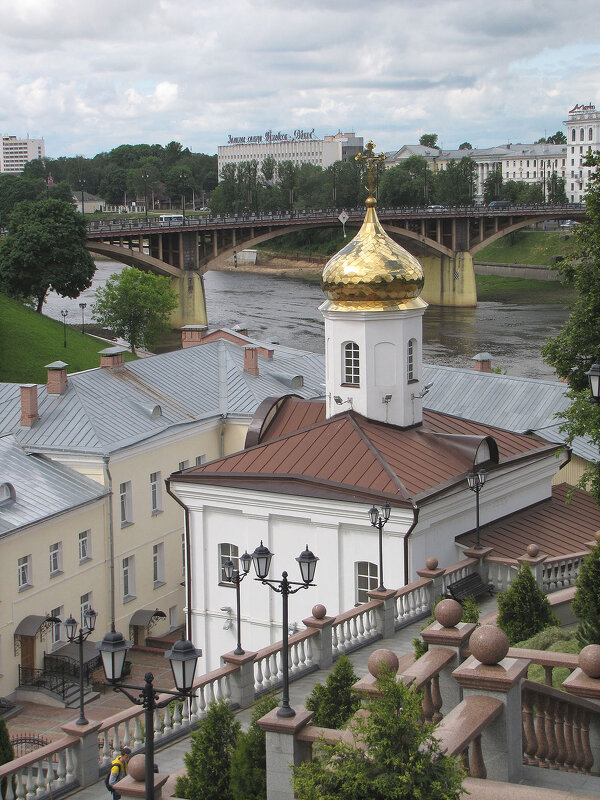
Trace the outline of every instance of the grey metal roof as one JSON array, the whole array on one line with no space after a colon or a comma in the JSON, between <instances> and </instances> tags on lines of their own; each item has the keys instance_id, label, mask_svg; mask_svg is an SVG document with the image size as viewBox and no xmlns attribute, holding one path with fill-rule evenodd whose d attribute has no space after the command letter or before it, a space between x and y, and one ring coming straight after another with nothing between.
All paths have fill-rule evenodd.
<instances>
[{"instance_id":1,"label":"grey metal roof","mask_svg":"<svg viewBox=\"0 0 600 800\"><path fill-rule=\"evenodd\" d=\"M15 489L15 498L0 505L0 534L6 534L98 499L108 494L102 486L65 466L42 457L25 453L13 435L0 437L0 483L10 483Z\"/></svg>"}]
</instances>

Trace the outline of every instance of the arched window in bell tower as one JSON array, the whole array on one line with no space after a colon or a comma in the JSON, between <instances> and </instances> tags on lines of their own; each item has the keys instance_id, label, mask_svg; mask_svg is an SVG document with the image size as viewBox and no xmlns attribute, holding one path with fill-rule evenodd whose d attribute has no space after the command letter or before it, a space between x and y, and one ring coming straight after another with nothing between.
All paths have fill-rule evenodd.
<instances>
[{"instance_id":1,"label":"arched window in bell tower","mask_svg":"<svg viewBox=\"0 0 600 800\"><path fill-rule=\"evenodd\" d=\"M354 342L346 342L343 346L343 382L345 385L360 386L359 350L358 345Z\"/></svg>"}]
</instances>

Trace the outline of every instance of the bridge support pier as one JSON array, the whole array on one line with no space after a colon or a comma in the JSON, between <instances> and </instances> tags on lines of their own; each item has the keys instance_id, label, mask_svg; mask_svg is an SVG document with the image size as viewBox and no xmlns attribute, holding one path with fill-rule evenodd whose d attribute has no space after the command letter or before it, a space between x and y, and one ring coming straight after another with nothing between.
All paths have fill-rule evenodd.
<instances>
[{"instance_id":1,"label":"bridge support pier","mask_svg":"<svg viewBox=\"0 0 600 800\"><path fill-rule=\"evenodd\" d=\"M199 271L186 269L180 278L171 278L172 286L179 298L179 303L172 313L170 322L173 328L180 328L186 325L207 325L207 317L203 278Z\"/></svg>"},{"instance_id":2,"label":"bridge support pier","mask_svg":"<svg viewBox=\"0 0 600 800\"><path fill-rule=\"evenodd\" d=\"M467 251L454 253L452 257L441 254L418 256L424 269L425 283L421 296L428 304L442 306L465 307L476 307L477 299L474 269L472 255Z\"/></svg>"}]
</instances>

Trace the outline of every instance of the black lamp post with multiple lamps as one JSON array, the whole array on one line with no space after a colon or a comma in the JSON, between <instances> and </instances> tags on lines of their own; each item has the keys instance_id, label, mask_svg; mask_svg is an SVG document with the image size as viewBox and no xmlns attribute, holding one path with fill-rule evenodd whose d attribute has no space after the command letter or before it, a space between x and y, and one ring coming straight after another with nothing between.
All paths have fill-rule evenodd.
<instances>
[{"instance_id":1,"label":"black lamp post with multiple lamps","mask_svg":"<svg viewBox=\"0 0 600 800\"><path fill-rule=\"evenodd\" d=\"M240 599L240 584L249 572L252 560L252 557L246 551L239 559L243 570L235 569L234 562L230 559L225 562L223 566L224 574L227 581L233 583L236 589L237 627L237 645L234 651L234 655L242 655L246 652L242 649L241 642L241 622Z\"/></svg>"},{"instance_id":2,"label":"black lamp post with multiple lamps","mask_svg":"<svg viewBox=\"0 0 600 800\"><path fill-rule=\"evenodd\" d=\"M482 548L480 541L480 526L479 503L479 495L486 481L487 474L482 468L481 470L472 472L467 476L468 488L475 493L476 499L476 543L474 549L478 550Z\"/></svg>"},{"instance_id":3,"label":"black lamp post with multiple lamps","mask_svg":"<svg viewBox=\"0 0 600 800\"><path fill-rule=\"evenodd\" d=\"M378 528L379 534L379 585L376 591L385 591L383 576L383 557L382 538L383 528L390 518L391 508L389 503L385 503L379 510L375 505L369 509L368 513L372 526Z\"/></svg>"},{"instance_id":4,"label":"black lamp post with multiple lamps","mask_svg":"<svg viewBox=\"0 0 600 800\"><path fill-rule=\"evenodd\" d=\"M590 402L600 404L600 364L596 363L591 366L589 371L585 373L588 378L590 393Z\"/></svg>"},{"instance_id":5,"label":"black lamp post with multiple lamps","mask_svg":"<svg viewBox=\"0 0 600 800\"><path fill-rule=\"evenodd\" d=\"M78 644L79 654L79 704L80 714L79 718L76 722L77 725L87 725L88 722L84 714L84 671L83 642L87 640L95 628L97 613L92 608L87 608L83 615L83 627L82 625L76 633L78 624L76 620L71 616L64 623L67 638L69 642Z\"/></svg>"},{"instance_id":6,"label":"black lamp post with multiple lamps","mask_svg":"<svg viewBox=\"0 0 600 800\"><path fill-rule=\"evenodd\" d=\"M106 679L113 690L124 694L136 705L142 706L145 712L145 800L154 800L154 713L156 709L166 707L174 698L181 699L193 697L193 684L197 660L202 654L201 649L196 649L191 641L182 639L174 644L172 649L164 655L170 662L177 691L158 689L153 686L154 675L149 671L144 677L144 687L120 683L127 651L132 643L126 640L120 632L115 631L113 626L112 630L105 635L102 641L97 645L101 655ZM159 693L169 695L167 699L158 702ZM138 696L131 694L129 690L139 692Z\"/></svg>"},{"instance_id":7,"label":"black lamp post with multiple lamps","mask_svg":"<svg viewBox=\"0 0 600 800\"><path fill-rule=\"evenodd\" d=\"M296 559L299 565L302 581L298 582L289 581L287 571L282 572L282 581L271 580L267 578L273 554L262 542L252 553L252 560L256 574L256 579L282 595L283 605L282 621L283 627L283 639L281 653L281 662L283 674L283 680L282 703L277 712L277 716L284 717L293 717L296 713L294 709L290 707L289 700L288 627L288 597L302 589L306 589L314 585L313 580L318 559L307 547Z\"/></svg>"}]
</instances>

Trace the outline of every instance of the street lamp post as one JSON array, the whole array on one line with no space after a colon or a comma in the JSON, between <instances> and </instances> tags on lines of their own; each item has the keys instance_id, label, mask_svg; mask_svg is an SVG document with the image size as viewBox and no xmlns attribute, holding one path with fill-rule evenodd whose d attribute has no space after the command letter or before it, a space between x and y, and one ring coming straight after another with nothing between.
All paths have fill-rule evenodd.
<instances>
[{"instance_id":1,"label":"street lamp post","mask_svg":"<svg viewBox=\"0 0 600 800\"><path fill-rule=\"evenodd\" d=\"M468 474L467 480L469 489L475 493L476 499L476 540L475 549L478 550L482 548L480 541L480 526L479 503L479 494L485 483L487 476L485 470L482 469L476 472L474 471Z\"/></svg>"},{"instance_id":2,"label":"street lamp post","mask_svg":"<svg viewBox=\"0 0 600 800\"><path fill-rule=\"evenodd\" d=\"M82 215L86 214L85 213L84 204L84 191L85 179L81 178L80 177L79 181L81 193L81 197Z\"/></svg>"},{"instance_id":3,"label":"street lamp post","mask_svg":"<svg viewBox=\"0 0 600 800\"><path fill-rule=\"evenodd\" d=\"M145 673L143 686L139 686L117 683L121 679L126 653L132 643L125 640L122 634L115 631L113 626L98 645L107 682L111 685L114 691L125 694L131 702L142 707L145 713L145 800L154 800L154 714L157 709L165 707L175 698L179 700L193 698L193 684L197 658L202 655L202 651L195 648L191 641L182 639L174 644L172 649L164 655L170 662L177 691L158 689L153 686L154 675L150 672ZM170 696L159 702L159 694L165 694ZM137 697L128 690L140 692Z\"/></svg>"},{"instance_id":4,"label":"street lamp post","mask_svg":"<svg viewBox=\"0 0 600 800\"><path fill-rule=\"evenodd\" d=\"M68 347L67 346L66 331L66 318L68 315L68 310L64 309L60 312L63 319L64 348Z\"/></svg>"},{"instance_id":5,"label":"street lamp post","mask_svg":"<svg viewBox=\"0 0 600 800\"><path fill-rule=\"evenodd\" d=\"M148 201L147 182L149 177L148 173L144 171L142 174L142 178L144 183L145 193L144 191L145 207L145 219L147 223L148 217Z\"/></svg>"},{"instance_id":6,"label":"street lamp post","mask_svg":"<svg viewBox=\"0 0 600 800\"><path fill-rule=\"evenodd\" d=\"M368 513L372 526L378 528L379 536L379 585L376 591L385 591L383 576L383 557L382 538L383 528L389 519L391 511L390 505L386 502L379 510L375 505L369 509Z\"/></svg>"},{"instance_id":7,"label":"street lamp post","mask_svg":"<svg viewBox=\"0 0 600 800\"><path fill-rule=\"evenodd\" d=\"M186 173L182 171L180 175L180 178L182 182L182 204L183 224L185 225L185 188Z\"/></svg>"},{"instance_id":8,"label":"street lamp post","mask_svg":"<svg viewBox=\"0 0 600 800\"><path fill-rule=\"evenodd\" d=\"M67 638L70 643L77 643L79 651L79 702L80 714L79 718L76 722L77 725L87 725L88 722L84 714L84 672L83 643L91 634L94 630L97 616L97 612L90 608L86 608L83 617L85 624L79 628L79 632L76 634L77 626L77 621L71 616L64 622Z\"/></svg>"},{"instance_id":9,"label":"street lamp post","mask_svg":"<svg viewBox=\"0 0 600 800\"><path fill-rule=\"evenodd\" d=\"M83 302L79 302L79 306L81 310L82 322L82 330L81 328L82 335L85 332L84 327L84 311L87 306L87 303Z\"/></svg>"},{"instance_id":10,"label":"street lamp post","mask_svg":"<svg viewBox=\"0 0 600 800\"><path fill-rule=\"evenodd\" d=\"M246 652L242 649L241 642L241 620L240 597L240 584L249 572L251 564L252 558L246 551L240 558L242 566L242 573L239 569L235 570L233 561L229 558L223 565L226 580L234 584L236 589L237 627L237 645L234 651L234 655L242 655Z\"/></svg>"},{"instance_id":11,"label":"street lamp post","mask_svg":"<svg viewBox=\"0 0 600 800\"><path fill-rule=\"evenodd\" d=\"M289 703L289 686L288 639L289 635L288 624L288 597L302 589L306 589L314 585L313 580L318 559L307 547L296 559L301 572L302 582L289 581L287 571L282 571L282 581L271 580L267 578L273 554L262 542L253 552L252 558L257 580L268 586L274 591L282 595L283 605L282 623L283 627L283 638L281 654L281 662L283 674L283 680L282 703L277 712L278 717L293 717L296 713Z\"/></svg>"},{"instance_id":12,"label":"street lamp post","mask_svg":"<svg viewBox=\"0 0 600 800\"><path fill-rule=\"evenodd\" d=\"M591 366L589 371L585 373L588 378L590 393L590 402L600 404L600 363L596 363Z\"/></svg>"}]
</instances>

